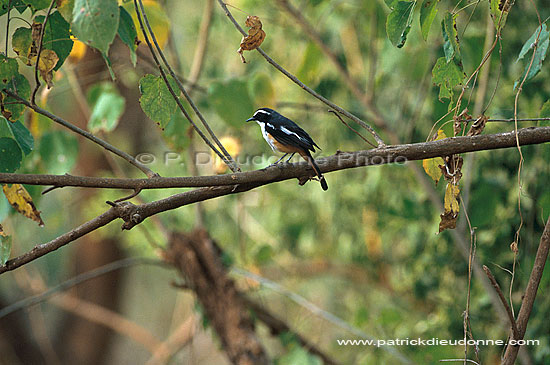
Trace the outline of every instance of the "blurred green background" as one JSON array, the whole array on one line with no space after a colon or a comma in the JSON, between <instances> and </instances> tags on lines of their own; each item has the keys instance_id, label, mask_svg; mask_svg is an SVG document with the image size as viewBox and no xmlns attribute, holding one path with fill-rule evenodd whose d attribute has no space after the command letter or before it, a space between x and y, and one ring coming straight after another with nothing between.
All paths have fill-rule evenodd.
<instances>
[{"instance_id":1,"label":"blurred green background","mask_svg":"<svg viewBox=\"0 0 550 365\"><path fill-rule=\"evenodd\" d=\"M492 270L506 295L510 293L517 313L550 205L550 151L547 145L521 147L524 160L518 191L518 149L485 151L465 156L461 189L463 201L456 231L437 234L444 193L444 181L437 186L421 171L421 162L346 170L325 175L331 189L324 193L316 181L299 186L295 180L272 184L242 194L215 199L202 204L160 214L128 232L121 232L119 221L93 233L93 240L118 245L120 256L156 256L155 245L166 245L166 231L191 231L202 213L205 227L237 267L256 273L299 295L371 338L463 339L463 314L467 302L469 230L464 214L465 209L475 230L475 258ZM376 113L388 128L379 132L387 142L392 134L403 144L429 140L435 122L452 136L448 99L438 100L439 88L432 82L432 67L443 54L441 24L445 11L456 11L464 71L468 76L476 69L494 36L494 24L488 14L488 2L472 1L442 2L426 42L421 35L417 10L404 48L393 47L384 29L390 9L383 1L296 0L291 2L308 21L368 98L368 108L352 91L335 66L277 1L232 0L230 10L243 27L247 13L259 16L267 36L261 47L277 62L323 96L372 123ZM245 52L247 63L242 64L237 53L241 37L215 1L189 2L165 0L158 9L160 31L166 31L166 53L184 79L190 76L206 7L214 6L203 67L191 95L219 137L231 137L244 171L265 167L276 159L262 137L258 126L244 123L257 107L273 107L305 128L323 150L317 156L370 148L340 122L326 108L266 62L257 52ZM137 67L132 66L127 49L117 40L109 53L117 79L114 92L125 99L124 113L114 131L100 132L108 141L133 155L155 156L150 168L164 176L190 176L190 154L211 155L197 135L190 137L187 123L179 114L162 130L145 117L138 104L138 81L145 73L154 73L145 44L139 46ZM345 364L400 363L393 350L412 363L425 364L464 356L463 346L396 347L392 349L361 346L338 346L335 340L361 337L290 299L285 293L236 275L239 286L330 355ZM477 84L467 89L462 104L476 118L484 109L490 118L513 118L515 92L513 87L526 65L515 61L523 44L539 26L534 4L544 21L550 14L545 1L517 2L510 12L500 41ZM190 294L170 286L177 274L158 267L138 266L126 270L117 280L118 311L163 340L188 316L201 316ZM13 257L61 234L107 210L104 202L122 197L127 192L62 188L40 197L41 188L28 186L47 226L41 228L12 212L5 198L0 197L0 221L13 238ZM28 114L25 120L37 144L19 172L141 177L138 170L113 157L108 160L99 148L40 117ZM88 93L101 82L112 82L99 54L88 48L84 56L64 65L56 74L54 89L40 96L43 107L84 127L94 100ZM29 296L32 282L40 279L49 287L73 275L87 258L77 254L84 242L69 245L15 272L4 274L0 283L3 304ZM470 326L475 339L506 339L509 331L505 318L500 317L486 288L476 276L471 283ZM543 364L550 362L549 272L544 274L525 338L541 340L539 346L528 347L520 362ZM173 358L174 363L207 364L227 363L211 328L199 324L194 339ZM545 63L539 75L524 85L518 104L519 117L538 117L543 103L550 98L549 68ZM259 327L269 353L281 364L317 363L318 359L308 355L291 338L270 339L266 329ZM143 346L119 334L109 344L105 363L144 363L151 355ZM37 342L54 342L65 312L47 302L28 311L44 319L41 329L30 326ZM509 289L514 257L510 247L520 223L518 195L523 219L513 287ZM479 359L486 364L497 364L503 348L489 346L480 348ZM139 196L145 201L160 199L183 189L145 190ZM484 134L514 130L513 123L488 123ZM198 174L214 174L212 164L198 164ZM520 127L544 125L544 122L521 122ZM468 356L477 359L471 347Z\"/></svg>"}]
</instances>

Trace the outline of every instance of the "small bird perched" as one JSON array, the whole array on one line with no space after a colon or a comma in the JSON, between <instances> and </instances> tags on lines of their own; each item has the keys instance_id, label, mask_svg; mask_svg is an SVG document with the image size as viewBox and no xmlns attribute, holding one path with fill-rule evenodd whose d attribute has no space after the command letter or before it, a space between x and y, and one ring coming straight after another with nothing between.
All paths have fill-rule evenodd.
<instances>
[{"instance_id":1,"label":"small bird perched","mask_svg":"<svg viewBox=\"0 0 550 365\"><path fill-rule=\"evenodd\" d=\"M269 108L260 108L245 122L255 121L260 125L263 137L273 150L285 153L275 164L279 163L287 154L291 154L286 163L297 153L301 155L311 166L319 179L322 189L326 191L328 187L327 183L319 168L311 155L310 151L315 152L315 147L320 148L304 130L291 120L285 117L279 113Z\"/></svg>"}]
</instances>

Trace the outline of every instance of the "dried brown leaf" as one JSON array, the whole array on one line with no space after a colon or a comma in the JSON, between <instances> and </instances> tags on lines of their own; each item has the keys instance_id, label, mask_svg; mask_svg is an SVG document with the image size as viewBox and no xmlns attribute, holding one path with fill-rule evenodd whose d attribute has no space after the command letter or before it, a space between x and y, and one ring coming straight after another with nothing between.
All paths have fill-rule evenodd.
<instances>
[{"instance_id":1,"label":"dried brown leaf","mask_svg":"<svg viewBox=\"0 0 550 365\"><path fill-rule=\"evenodd\" d=\"M262 43L266 37L266 33L262 29L262 24L258 16L248 16L245 23L246 27L251 27L248 31L248 35L242 38L238 52L240 56L243 63L247 63L243 55L244 50L253 50L259 47Z\"/></svg>"},{"instance_id":2,"label":"dried brown leaf","mask_svg":"<svg viewBox=\"0 0 550 365\"><path fill-rule=\"evenodd\" d=\"M467 132L467 136L473 136L481 134L484 129L486 124L488 120L488 116L483 115L479 117L478 117Z\"/></svg>"}]
</instances>

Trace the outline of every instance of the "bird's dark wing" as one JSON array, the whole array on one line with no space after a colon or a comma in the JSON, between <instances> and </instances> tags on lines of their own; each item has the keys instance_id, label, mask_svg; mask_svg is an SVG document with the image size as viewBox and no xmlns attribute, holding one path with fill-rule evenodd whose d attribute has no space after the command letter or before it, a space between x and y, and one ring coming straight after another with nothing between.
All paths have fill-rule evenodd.
<instances>
[{"instance_id":1,"label":"bird's dark wing","mask_svg":"<svg viewBox=\"0 0 550 365\"><path fill-rule=\"evenodd\" d=\"M308 150L315 152L315 147L320 149L305 130L304 130L295 123L288 119L289 118L285 118L275 125L268 122L265 127L267 132L271 134L276 140L283 144L288 145L297 146L307 151Z\"/></svg>"}]
</instances>

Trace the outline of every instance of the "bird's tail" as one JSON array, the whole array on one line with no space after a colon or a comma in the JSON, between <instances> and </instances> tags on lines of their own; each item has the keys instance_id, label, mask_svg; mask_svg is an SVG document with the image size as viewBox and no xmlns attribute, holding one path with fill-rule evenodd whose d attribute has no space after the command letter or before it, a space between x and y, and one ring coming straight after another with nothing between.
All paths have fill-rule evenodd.
<instances>
[{"instance_id":1,"label":"bird's tail","mask_svg":"<svg viewBox=\"0 0 550 365\"><path fill-rule=\"evenodd\" d=\"M311 166L319 179L321 186L324 191L328 190L328 185L323 175L322 174L320 169L315 162L309 151L304 155L306 156L302 155L308 162Z\"/></svg>"}]
</instances>

